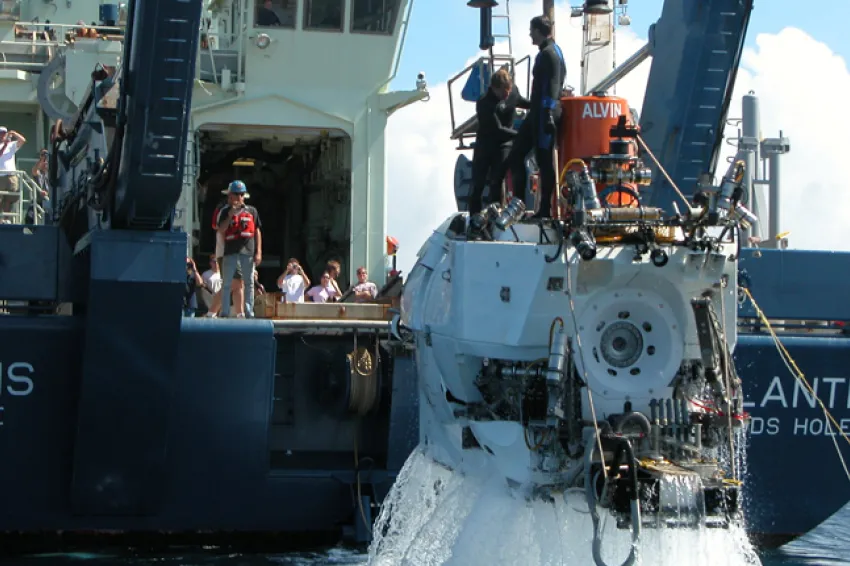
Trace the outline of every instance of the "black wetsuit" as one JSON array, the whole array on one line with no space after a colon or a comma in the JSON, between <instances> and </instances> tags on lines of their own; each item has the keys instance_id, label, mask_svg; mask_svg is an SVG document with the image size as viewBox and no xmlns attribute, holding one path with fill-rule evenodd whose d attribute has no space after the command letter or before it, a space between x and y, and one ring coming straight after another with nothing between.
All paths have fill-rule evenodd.
<instances>
[{"instance_id":1,"label":"black wetsuit","mask_svg":"<svg viewBox=\"0 0 850 566\"><path fill-rule=\"evenodd\" d=\"M501 199L501 188L505 173L505 163L511 148L511 143L518 132L512 127L517 107L530 109L530 102L521 96L515 88L505 100L500 100L491 88L476 104L476 113L478 120L478 127L473 155L472 176L472 188L468 208L471 215L481 211L483 190L489 178L490 182L489 201L494 202Z\"/></svg>"},{"instance_id":2,"label":"black wetsuit","mask_svg":"<svg viewBox=\"0 0 850 566\"><path fill-rule=\"evenodd\" d=\"M560 98L566 76L566 68L562 52L552 38L547 38L539 45L539 52L535 59L532 74L531 108L514 141L506 166L511 169L514 195L525 202L528 177L525 165L525 159L529 152L534 151L540 174L541 201L538 212L539 217L551 217L551 196L556 184L556 177L553 155L556 144L556 138L561 116Z\"/></svg>"}]
</instances>

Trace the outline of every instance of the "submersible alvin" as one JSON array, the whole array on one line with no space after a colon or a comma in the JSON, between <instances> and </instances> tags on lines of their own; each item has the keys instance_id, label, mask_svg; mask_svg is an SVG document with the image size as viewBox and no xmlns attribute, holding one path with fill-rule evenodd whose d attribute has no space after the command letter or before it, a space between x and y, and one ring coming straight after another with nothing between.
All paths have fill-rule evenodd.
<instances>
[{"instance_id":1,"label":"submersible alvin","mask_svg":"<svg viewBox=\"0 0 850 566\"><path fill-rule=\"evenodd\" d=\"M744 161L733 162L718 188L704 189L697 205L682 197L675 214L642 204L639 188L649 184L650 174L637 154L642 137L625 100L601 95L562 98L559 189L553 197L553 220L527 219L525 204L513 196L505 207L496 202L471 218L461 211L446 219L424 246L405 286L397 333L411 332L416 346L420 391L420 430L425 452L436 462L466 474L498 475L530 497L554 497L577 488L584 490L594 526L594 560L602 565L599 511L613 512L621 527L632 529L632 560L641 529L649 527L726 526L740 521L741 466L737 459L745 436L742 385L730 355L736 343L737 275L740 231L756 219L743 204Z\"/></svg>"},{"instance_id":2,"label":"submersible alvin","mask_svg":"<svg viewBox=\"0 0 850 566\"><path fill-rule=\"evenodd\" d=\"M847 253L787 249L779 218L780 160L791 148L787 137L764 138L759 125L758 98L751 92L743 97L741 121L730 118L736 78L754 3L735 0L712 0L698 3L664 0L661 18L649 28L649 42L626 59L612 72L614 24L630 24L625 5L602 0L573 8L572 17L584 17L580 92L591 95L610 88L646 60L650 68L647 86L640 115L633 109L627 113L642 126L638 150L653 178L649 185L640 185L640 204L661 208L667 219L686 211L681 194L693 203L700 202L701 190L716 185L715 169L723 154L724 134L738 147L729 164L742 162L743 203L755 213L737 240L737 335L732 359L741 376L748 437L744 471L747 481L741 502L745 509L747 532L762 545L776 546L813 529L850 500L850 486L835 451L845 449L850 403L845 404L845 363L850 334L845 330L850 314L843 287L848 259ZM512 56L510 42L495 44L495 51L509 51L493 54L494 39L505 36L483 27L481 47L491 51L449 80L449 87L466 80L460 97L470 103L480 96L492 72L491 61L514 69L517 88L524 89L523 66L530 58ZM465 102L452 101L452 137L462 152L476 136L476 118L457 117ZM470 190L471 163L462 153L454 173L458 210L465 211ZM818 473L823 482L799 483L811 460L826 455L827 463ZM493 9L493 24L508 15L507 2L500 2L499 14ZM799 456L775 465L775 454L787 451ZM587 108L590 116L606 113L606 106L592 103ZM716 414L723 412L708 405L703 409ZM534 162L528 164L534 187ZM563 136L562 148L573 142ZM608 147L600 145L595 151L605 153Z\"/></svg>"}]
</instances>

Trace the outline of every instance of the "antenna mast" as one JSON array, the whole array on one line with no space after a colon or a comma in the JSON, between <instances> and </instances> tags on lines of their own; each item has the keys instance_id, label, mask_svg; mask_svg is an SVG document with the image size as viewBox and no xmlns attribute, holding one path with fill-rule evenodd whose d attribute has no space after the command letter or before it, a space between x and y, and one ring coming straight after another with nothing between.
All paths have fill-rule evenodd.
<instances>
[{"instance_id":1,"label":"antenna mast","mask_svg":"<svg viewBox=\"0 0 850 566\"><path fill-rule=\"evenodd\" d=\"M555 38L555 7L554 0L543 0L543 13L552 23L552 37Z\"/></svg>"}]
</instances>

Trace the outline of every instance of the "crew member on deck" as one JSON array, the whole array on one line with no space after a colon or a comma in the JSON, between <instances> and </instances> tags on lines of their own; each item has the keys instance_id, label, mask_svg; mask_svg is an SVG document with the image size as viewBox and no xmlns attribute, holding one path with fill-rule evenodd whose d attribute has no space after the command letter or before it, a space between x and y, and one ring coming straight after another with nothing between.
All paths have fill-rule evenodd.
<instances>
[{"instance_id":1,"label":"crew member on deck","mask_svg":"<svg viewBox=\"0 0 850 566\"><path fill-rule=\"evenodd\" d=\"M539 47L532 71L531 108L514 141L508 160L507 166L511 169L514 195L526 202L526 188L528 180L524 159L533 148L540 175L540 202L536 218L551 217L551 197L556 185L556 175L554 161L554 153L558 128L561 116L560 98L566 75L566 68L562 52L552 37L552 23L546 16L537 16L530 21L530 35L533 44Z\"/></svg>"},{"instance_id":2,"label":"crew member on deck","mask_svg":"<svg viewBox=\"0 0 850 566\"><path fill-rule=\"evenodd\" d=\"M468 207L470 215L476 214L490 202L502 201L502 185L506 171L506 161L511 149L512 142L517 133L513 126L517 107L528 109L531 103L521 96L513 86L511 77L507 70L503 67L492 75L488 91L476 104L476 111L478 126L473 156L472 173L472 189ZM481 203L484 187L489 177L490 185L488 203Z\"/></svg>"},{"instance_id":3,"label":"crew member on deck","mask_svg":"<svg viewBox=\"0 0 850 566\"><path fill-rule=\"evenodd\" d=\"M230 305L228 300L237 266L240 267L245 291L244 316L251 318L254 314L254 277L255 269L262 262L262 242L260 217L256 208L245 205L245 199L249 197L245 184L237 179L229 185L228 205L221 210L217 224L219 233L224 236L224 248L221 268L222 276L222 297L221 316L227 318L230 313Z\"/></svg>"},{"instance_id":4,"label":"crew member on deck","mask_svg":"<svg viewBox=\"0 0 850 566\"><path fill-rule=\"evenodd\" d=\"M281 23L277 15L273 9L273 5L271 0L264 0L263 4L257 8L257 12L256 16L255 25L259 27L265 27L280 26Z\"/></svg>"}]
</instances>

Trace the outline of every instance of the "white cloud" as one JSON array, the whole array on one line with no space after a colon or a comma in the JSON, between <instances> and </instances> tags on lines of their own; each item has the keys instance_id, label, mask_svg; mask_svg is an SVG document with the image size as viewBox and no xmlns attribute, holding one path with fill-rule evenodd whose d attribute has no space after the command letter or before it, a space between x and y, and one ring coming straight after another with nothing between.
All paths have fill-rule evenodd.
<instances>
[{"instance_id":1,"label":"white cloud","mask_svg":"<svg viewBox=\"0 0 850 566\"><path fill-rule=\"evenodd\" d=\"M740 96L753 89L760 98L762 131L766 137L776 137L780 128L790 138L791 151L783 160L783 211L780 228L791 231L791 245L798 248L829 249L839 245L847 249L850 244L839 244L841 221L850 217L850 201L837 199L833 202L827 200L831 193L846 188L840 161L829 161L837 157L835 140L850 128L850 116L842 111L842 102L850 96L850 75L844 61L825 46L798 29L788 28L775 35L763 34L756 38L757 48L745 50L729 117L740 117ZM431 99L403 110L392 117L387 131L388 161L388 232L400 240L399 267L406 272L413 266L416 253L435 227L455 210L453 187L455 163L460 153L450 139L451 127L447 86L445 81L430 87ZM567 60L568 84L579 86L581 30L579 20L571 20L565 3L556 9L556 35ZM539 11L539 2L512 2L513 47L517 58L533 52L527 32L528 22ZM650 63L645 62L618 84L616 94L627 99L632 107L641 109ZM627 28L619 31L617 37L618 61L622 61L647 41ZM460 80L455 87L456 121L460 122L474 113L474 104L460 100L459 91L462 85ZM458 62L458 71L478 56ZM736 128L727 128L727 136L736 137ZM517 83L524 84L524 78L520 76ZM725 165L717 166L720 175Z\"/></svg>"},{"instance_id":2,"label":"white cloud","mask_svg":"<svg viewBox=\"0 0 850 566\"><path fill-rule=\"evenodd\" d=\"M850 201L844 196L850 187L846 177L840 140L850 128L850 115L840 108L850 96L850 72L845 61L828 47L801 30L789 27L776 34L761 34L756 37L756 49L745 49L730 111L730 117L741 117L741 97L751 90L759 97L762 137L778 137L780 129L790 142L790 152L781 158L781 196L780 231L791 231L789 238L791 247L799 249L850 250L846 227L850 214ZM727 128L727 137L737 137L737 128ZM766 225L767 210L761 215Z\"/></svg>"}]
</instances>

